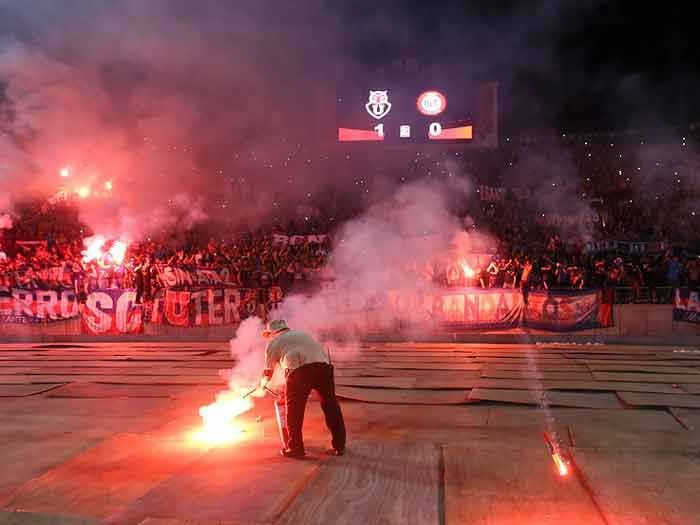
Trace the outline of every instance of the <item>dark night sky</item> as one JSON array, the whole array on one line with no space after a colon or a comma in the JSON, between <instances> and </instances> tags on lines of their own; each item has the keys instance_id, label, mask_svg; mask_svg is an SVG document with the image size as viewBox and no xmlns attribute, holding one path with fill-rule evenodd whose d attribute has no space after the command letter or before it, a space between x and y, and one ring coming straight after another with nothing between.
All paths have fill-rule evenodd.
<instances>
[{"instance_id":1,"label":"dark night sky","mask_svg":"<svg viewBox=\"0 0 700 525\"><path fill-rule=\"evenodd\" d=\"M572 130L617 129L632 126L683 124L698 119L700 108L695 94L699 86L700 68L691 39L697 20L683 3L661 5L634 1L602 2L581 1L519 2L512 1L482 2L435 0L375 3L370 13L356 7L341 9L342 16L353 22L344 40L348 54L361 60L381 60L383 56L415 56L423 63L444 62L457 71L464 68L477 72L477 77L498 79L502 86L502 129L515 131L543 126Z\"/></svg>"},{"instance_id":2,"label":"dark night sky","mask_svg":"<svg viewBox=\"0 0 700 525\"><path fill-rule=\"evenodd\" d=\"M83 211L100 218L123 218L125 208L131 225L151 221L159 208L168 219L172 205L189 211L213 202L237 202L236 209L222 207L221 215L254 221L324 193L331 183L354 188L356 171L331 168L321 162L318 135L311 128L335 131L335 100L320 104L343 72L393 66L396 60L414 58L439 81L448 74L467 91L474 81L499 81L501 134L620 130L700 123L700 72L692 39L697 19L691 9L636 1L568 0L493 1L437 0L292 0L0 0L0 206L4 192L15 194L54 191L62 184L115 182L115 196L109 200L112 212L105 212L104 201L87 199ZM67 181L56 180L62 166L74 166L79 175ZM399 160L385 171L404 169ZM249 177L247 165L256 165L255 177ZM222 194L221 180L227 181L228 194ZM566 174L569 164L555 169ZM313 107L324 106L315 116Z\"/></svg>"},{"instance_id":3,"label":"dark night sky","mask_svg":"<svg viewBox=\"0 0 700 525\"><path fill-rule=\"evenodd\" d=\"M197 90L197 105L219 107L222 102L216 89L263 94L268 87L278 110L268 110L286 123L297 121L298 102L312 82L327 82L338 69L354 65L388 65L395 59L416 58L423 64L468 80L497 80L500 84L501 130L507 133L535 130L601 130L685 124L700 120L700 102L695 94L700 88L700 69L691 37L697 21L684 1L665 5L635 1L567 0L516 1L512 0L385 0L378 2L339 0L298 0L292 4L276 0L261 0L224 3L212 0L153 0L146 3L130 0L32 0L0 0L0 52L5 42L20 42L28 49L39 49L48 57L82 71L97 63L103 70L105 89L124 101L134 86L147 82L168 83L176 90ZM193 81L223 65L230 56L230 71L209 86ZM3 110L3 91L8 78L0 74L0 116ZM250 137L263 117L257 115L244 135ZM189 70L193 72L185 82L172 80ZM221 61L212 67L211 55ZM254 104L263 109L267 102Z\"/></svg>"}]
</instances>

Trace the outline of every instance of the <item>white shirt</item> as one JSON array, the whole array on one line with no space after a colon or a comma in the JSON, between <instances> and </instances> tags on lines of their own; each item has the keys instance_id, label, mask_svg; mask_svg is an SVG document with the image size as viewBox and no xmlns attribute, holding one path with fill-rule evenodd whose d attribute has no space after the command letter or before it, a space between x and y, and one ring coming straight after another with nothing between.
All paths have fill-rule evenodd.
<instances>
[{"instance_id":1,"label":"white shirt","mask_svg":"<svg viewBox=\"0 0 700 525\"><path fill-rule=\"evenodd\" d=\"M304 365L312 363L330 363L329 354L315 339L308 334L304 332L296 330L289 330L273 338L268 344L265 351L265 370L273 371L278 362L285 372L290 372Z\"/></svg>"}]
</instances>

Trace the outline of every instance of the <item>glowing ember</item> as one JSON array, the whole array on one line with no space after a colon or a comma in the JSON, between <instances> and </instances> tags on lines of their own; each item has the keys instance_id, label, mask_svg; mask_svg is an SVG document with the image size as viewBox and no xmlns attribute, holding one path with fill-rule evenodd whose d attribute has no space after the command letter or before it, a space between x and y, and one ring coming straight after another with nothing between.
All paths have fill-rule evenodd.
<instances>
[{"instance_id":1,"label":"glowing ember","mask_svg":"<svg viewBox=\"0 0 700 525\"><path fill-rule=\"evenodd\" d=\"M106 190L110 191L113 189L113 185L112 181L106 181L104 186Z\"/></svg>"},{"instance_id":2,"label":"glowing ember","mask_svg":"<svg viewBox=\"0 0 700 525\"><path fill-rule=\"evenodd\" d=\"M242 398L238 393L231 391L226 391L218 394L215 402L200 408L199 412L203 422L202 428L196 431L191 437L202 444L215 445L229 444L237 439L244 430L236 423L235 418L251 409L253 405L251 398Z\"/></svg>"},{"instance_id":3,"label":"glowing ember","mask_svg":"<svg viewBox=\"0 0 700 525\"><path fill-rule=\"evenodd\" d=\"M569 471L568 466L566 462L558 452L556 452L551 456L557 468L559 475L563 477L564 476L568 475Z\"/></svg>"},{"instance_id":4,"label":"glowing ember","mask_svg":"<svg viewBox=\"0 0 700 525\"><path fill-rule=\"evenodd\" d=\"M62 177L69 177L70 175L70 170L68 167L64 167L59 170L59 175Z\"/></svg>"},{"instance_id":5,"label":"glowing ember","mask_svg":"<svg viewBox=\"0 0 700 525\"><path fill-rule=\"evenodd\" d=\"M467 262L466 260L461 260L459 263L465 278L472 278L475 276L475 272L470 266Z\"/></svg>"},{"instance_id":6,"label":"glowing ember","mask_svg":"<svg viewBox=\"0 0 700 525\"><path fill-rule=\"evenodd\" d=\"M84 199L90 196L91 192L90 188L87 186L81 186L76 189L76 193L79 197Z\"/></svg>"}]
</instances>

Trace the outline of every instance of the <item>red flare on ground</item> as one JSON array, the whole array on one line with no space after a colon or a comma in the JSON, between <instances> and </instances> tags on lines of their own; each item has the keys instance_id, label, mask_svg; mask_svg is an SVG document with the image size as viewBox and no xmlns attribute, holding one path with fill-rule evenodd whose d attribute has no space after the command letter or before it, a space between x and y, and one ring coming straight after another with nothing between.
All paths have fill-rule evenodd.
<instances>
[{"instance_id":1,"label":"red flare on ground","mask_svg":"<svg viewBox=\"0 0 700 525\"><path fill-rule=\"evenodd\" d=\"M558 452L556 452L551 456L557 468L558 472L560 476L567 476L569 472L569 468L566 462Z\"/></svg>"},{"instance_id":2,"label":"red flare on ground","mask_svg":"<svg viewBox=\"0 0 700 525\"><path fill-rule=\"evenodd\" d=\"M228 445L238 440L244 430L236 421L236 417L248 411L254 406L252 400L247 395L242 395L236 391L225 391L218 394L215 402L200 408L199 413L202 418L202 427L193 433L190 437L195 441L206 446Z\"/></svg>"},{"instance_id":3,"label":"red flare on ground","mask_svg":"<svg viewBox=\"0 0 700 525\"><path fill-rule=\"evenodd\" d=\"M565 478L569 473L569 467L568 462L565 457L561 453L560 446L557 440L551 437L545 432L543 436L546 443L549 449L550 454L560 476Z\"/></svg>"}]
</instances>

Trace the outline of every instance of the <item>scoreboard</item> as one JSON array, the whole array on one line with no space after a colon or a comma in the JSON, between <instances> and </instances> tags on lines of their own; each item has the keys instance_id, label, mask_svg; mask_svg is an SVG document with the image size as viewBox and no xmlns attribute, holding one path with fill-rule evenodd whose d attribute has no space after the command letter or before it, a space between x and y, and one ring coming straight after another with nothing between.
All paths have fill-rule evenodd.
<instances>
[{"instance_id":1,"label":"scoreboard","mask_svg":"<svg viewBox=\"0 0 700 525\"><path fill-rule=\"evenodd\" d=\"M337 94L336 105L337 127L337 141L342 142L377 142L395 144L461 143L471 143L476 133L473 99L465 95L464 90L457 90L444 85L382 85L378 83L373 85L357 86L346 86Z\"/></svg>"}]
</instances>

